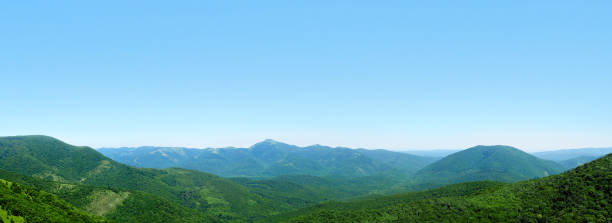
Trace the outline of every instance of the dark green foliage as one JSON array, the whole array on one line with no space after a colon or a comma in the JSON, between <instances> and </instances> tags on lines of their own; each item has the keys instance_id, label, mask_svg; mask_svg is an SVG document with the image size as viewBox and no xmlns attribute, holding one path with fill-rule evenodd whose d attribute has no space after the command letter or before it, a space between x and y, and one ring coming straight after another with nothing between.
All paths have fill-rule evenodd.
<instances>
[{"instance_id":1,"label":"dark green foliage","mask_svg":"<svg viewBox=\"0 0 612 223\"><path fill-rule=\"evenodd\" d=\"M187 208L154 195L138 191L127 191L111 187L102 187L78 184L72 184L53 181L48 181L11 172L0 170L0 178L5 179L42 190L53 194L82 210L96 212L98 207L92 206L98 194L129 193L127 198L109 212L102 215L106 218L120 222L194 222L211 221L215 219L214 217L206 216L202 213L192 209Z\"/></svg>"},{"instance_id":2,"label":"dark green foliage","mask_svg":"<svg viewBox=\"0 0 612 223\"><path fill-rule=\"evenodd\" d=\"M110 158L125 164L141 167L158 168L178 167L203 171L230 177L266 177L286 175L302 175L344 177L359 177L384 174L392 172L406 175L414 172L435 160L434 158L416 156L405 153L394 152L383 150L371 150L340 148L334 148L318 145L299 147L271 140L267 140L256 144L249 148L233 148L199 149L150 147L128 148L106 148L98 150Z\"/></svg>"},{"instance_id":3,"label":"dark green foliage","mask_svg":"<svg viewBox=\"0 0 612 223\"><path fill-rule=\"evenodd\" d=\"M170 222L182 223L193 222L223 222L215 216L209 215L207 216L196 210L187 208L157 197L141 192L136 191L130 194L130 196L124 201L120 207L106 215L104 217L120 222L148 222L152 223L157 222L161 223Z\"/></svg>"},{"instance_id":4,"label":"dark green foliage","mask_svg":"<svg viewBox=\"0 0 612 223\"><path fill-rule=\"evenodd\" d=\"M271 141L264 142L247 149L227 149L198 154L176 149L155 152L178 152L188 155L206 156L206 163L215 165L240 160L247 161L242 165L230 165L233 171L276 176L271 178L234 178L230 180L198 171L177 168L161 169L134 168L114 161L87 147L75 147L45 136L0 137L0 178L24 185L0 192L0 217L3 221L54 222L80 222L112 220L122 222L396 222L610 222L611 155L556 176L543 177L560 171L559 164L541 160L510 147L476 147L449 156L423 169L411 178L410 171L428 162L382 150L368 151L313 146L302 148ZM545 178L510 184L485 181L455 184L428 191L412 192L383 196L390 193L438 186L449 183L487 179L510 182L539 177ZM215 160L221 153L230 153L233 161ZM304 172L320 176L287 175Z\"/></svg>"},{"instance_id":5,"label":"dark green foliage","mask_svg":"<svg viewBox=\"0 0 612 223\"><path fill-rule=\"evenodd\" d=\"M27 222L39 222L43 223L52 222L107 222L103 218L92 216L76 208L53 195L32 187L26 186L0 179L0 209L7 212L9 216L14 216L23 218Z\"/></svg>"},{"instance_id":6,"label":"dark green foliage","mask_svg":"<svg viewBox=\"0 0 612 223\"><path fill-rule=\"evenodd\" d=\"M14 171L21 174L73 184L82 184L107 188L115 188L126 191L140 191L157 196L166 200L157 202L173 206L174 211L179 209L174 203L196 210L213 219L219 219L225 221L246 221L250 218L269 214L275 211L271 204L260 196L252 193L246 188L230 181L213 175L195 171L179 169L169 169L163 170L134 168L112 161L91 148L71 146L53 138L42 136L23 136L19 137L0 137L0 169ZM194 216L173 216L177 222ZM81 199L79 194L75 202Z\"/></svg>"},{"instance_id":7,"label":"dark green foliage","mask_svg":"<svg viewBox=\"0 0 612 223\"><path fill-rule=\"evenodd\" d=\"M374 196L348 202L331 201L323 203L310 207L287 213L267 219L268 220L279 221L303 215L308 215L317 214L323 210L327 210L335 212L352 212L357 210L362 211L384 208L390 206L399 205L418 200L443 197L460 196L471 194L480 193L494 189L504 185L504 183L494 182L485 182L471 182L451 185L428 191L416 192L408 192L396 194L388 196Z\"/></svg>"},{"instance_id":8,"label":"dark green foliage","mask_svg":"<svg viewBox=\"0 0 612 223\"><path fill-rule=\"evenodd\" d=\"M78 181L90 171L98 166L100 161L106 159L103 155L87 147L70 146L56 139L45 136L25 136L21 137L0 137L0 169L22 173L26 175L37 175L44 178L62 181Z\"/></svg>"},{"instance_id":9,"label":"dark green foliage","mask_svg":"<svg viewBox=\"0 0 612 223\"><path fill-rule=\"evenodd\" d=\"M293 217L292 222L610 222L612 218L612 154L562 174L503 186L495 185L474 190L470 189L481 183L457 184L434 190L416 193L411 193L348 203L334 203L324 204L300 211L297 217L289 215L285 219ZM462 190L450 190L448 189L467 188ZM395 200L399 202L388 202Z\"/></svg>"},{"instance_id":10,"label":"dark green foliage","mask_svg":"<svg viewBox=\"0 0 612 223\"><path fill-rule=\"evenodd\" d=\"M335 199L341 199L356 196L363 195L352 190L348 184L339 184L341 180L304 175L286 175L263 180L255 180L247 178L232 178L232 180L248 188L253 192L258 194L275 203L278 211L286 211L313 205L323 201Z\"/></svg>"},{"instance_id":11,"label":"dark green foliage","mask_svg":"<svg viewBox=\"0 0 612 223\"><path fill-rule=\"evenodd\" d=\"M416 184L422 184L424 188L453 183L486 180L490 180L504 182L510 182L547 176L554 174L559 173L564 169L560 165L551 161L542 160L515 148L507 146L477 146L450 155L425 167L417 172L413 181Z\"/></svg>"}]
</instances>

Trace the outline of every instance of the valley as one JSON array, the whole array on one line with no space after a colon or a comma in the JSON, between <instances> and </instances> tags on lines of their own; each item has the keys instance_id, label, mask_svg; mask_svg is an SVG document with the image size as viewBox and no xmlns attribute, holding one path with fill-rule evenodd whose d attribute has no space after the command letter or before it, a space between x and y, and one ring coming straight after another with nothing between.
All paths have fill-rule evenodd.
<instances>
[{"instance_id":1,"label":"valley","mask_svg":"<svg viewBox=\"0 0 612 223\"><path fill-rule=\"evenodd\" d=\"M582 190L570 196L583 196L582 193L597 193L602 202L609 202L610 155L600 158L601 152L588 157L580 153L559 162L544 160L509 146L475 146L441 158L421 156L384 150L335 148L318 145L306 147L299 147L271 140L264 141L247 148L199 149L143 147L94 150L88 147L73 146L48 136L0 137L0 176L8 190L14 185L38 191L48 197L35 204L48 211L37 213L52 219L66 217L65 211L59 213L46 202L63 202L62 210L71 210L86 221L145 222L342 222L371 221L382 222L398 220L417 221L433 218L441 206L453 207L437 217L499 221L509 216L516 218L529 218L534 216L521 212L520 216L511 210L527 208L531 214L559 220L575 219L571 217L553 215L551 211L558 211L558 206L547 206L541 211L525 206L527 201L534 200L547 204L551 202L544 197L531 197L535 194L547 193L556 199L568 199L559 188L563 184ZM0 205L4 221L16 221L37 222L38 217L13 204L23 195L3 195ZM580 218L608 216L606 203L592 203L589 199L587 208L595 211L593 216L579 214ZM570 214L577 210L563 209ZM483 215L485 211L499 214ZM595 178L583 179L587 175ZM575 170L565 171L578 166Z\"/></svg>"}]
</instances>

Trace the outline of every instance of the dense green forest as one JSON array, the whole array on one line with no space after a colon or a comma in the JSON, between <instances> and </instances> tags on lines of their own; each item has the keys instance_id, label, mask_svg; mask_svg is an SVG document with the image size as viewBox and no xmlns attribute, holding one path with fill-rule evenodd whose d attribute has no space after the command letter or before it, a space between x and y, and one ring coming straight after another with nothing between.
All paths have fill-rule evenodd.
<instances>
[{"instance_id":1,"label":"dense green forest","mask_svg":"<svg viewBox=\"0 0 612 223\"><path fill-rule=\"evenodd\" d=\"M126 211L137 215L141 212L129 210L143 206L152 205L150 201L154 201L165 206L158 210L161 212L159 221L174 222L202 221L246 221L251 218L273 214L275 210L271 202L254 193L250 193L248 189L233 182L213 175L191 170L177 169L145 169L130 167L116 162L105 157L91 148L71 146L53 138L44 136L27 136L23 137L6 137L0 138L0 169L10 171L29 176L70 184L78 184L119 189L126 192L115 193L118 199L125 199L124 203L133 206ZM149 216L142 216L147 219L153 219ZM112 217L112 211L108 212Z\"/></svg>"},{"instance_id":2,"label":"dense green forest","mask_svg":"<svg viewBox=\"0 0 612 223\"><path fill-rule=\"evenodd\" d=\"M450 155L436 162L425 167L417 172L414 176L416 181L428 183L435 185L443 185L453 183L486 180L491 180L503 182L510 182L546 176L559 173L565 168L554 162L540 159L515 148L507 146L476 146Z\"/></svg>"},{"instance_id":3,"label":"dense green forest","mask_svg":"<svg viewBox=\"0 0 612 223\"><path fill-rule=\"evenodd\" d=\"M344 203L332 203L319 205L301 212L299 216L291 218L290 222L610 222L612 215L611 203L612 199L612 154L562 174L548 177L505 185L490 185L483 187L482 183L474 183L458 184L420 193L411 193L367 200Z\"/></svg>"},{"instance_id":4,"label":"dense green forest","mask_svg":"<svg viewBox=\"0 0 612 223\"><path fill-rule=\"evenodd\" d=\"M82 211L53 195L35 188L0 179L0 218L4 222L38 222L42 223L51 222L108 222L102 218L93 216Z\"/></svg>"},{"instance_id":5,"label":"dense green forest","mask_svg":"<svg viewBox=\"0 0 612 223\"><path fill-rule=\"evenodd\" d=\"M49 181L12 172L0 170L0 178L5 179L25 185L34 187L53 194L80 209L93 215L100 216L120 222L140 222L144 221L155 222L200 222L204 220L211 220L202 213L197 211L169 201L154 195L139 191L128 191L110 187L103 187L78 184L65 183L54 181ZM174 216L185 216L178 219Z\"/></svg>"},{"instance_id":6,"label":"dense green forest","mask_svg":"<svg viewBox=\"0 0 612 223\"><path fill-rule=\"evenodd\" d=\"M396 222L425 222L430 221L475 222L521 221L526 222L606 222L610 217L611 154L560 175L552 175L568 168L553 162L539 159L512 147L500 146L479 146L455 153L435 162L404 164L413 161L412 156L397 156L388 151L372 150L347 153L343 147L333 157L346 157L340 160L343 164L324 171L333 174L311 175L285 174L270 176L224 178L195 170L176 168L157 169L132 167L117 162L88 147L73 146L47 136L0 137L0 178L3 182L0 216L4 222L91 222L109 221L124 222ZM308 160L304 156L277 154L272 151L284 151L288 145L272 141L267 141L256 146L273 146L270 150L259 148L258 158L275 162L279 159L289 160L300 169L309 162L296 162L297 157ZM380 171L357 176L336 170L361 159L367 163L384 166ZM318 162L332 162L316 155L313 151L321 151L325 155L330 155L329 147L318 146L305 153ZM568 165L579 165L593 157L575 157ZM413 170L414 165L423 166L415 173L401 173L402 166Z\"/></svg>"}]
</instances>

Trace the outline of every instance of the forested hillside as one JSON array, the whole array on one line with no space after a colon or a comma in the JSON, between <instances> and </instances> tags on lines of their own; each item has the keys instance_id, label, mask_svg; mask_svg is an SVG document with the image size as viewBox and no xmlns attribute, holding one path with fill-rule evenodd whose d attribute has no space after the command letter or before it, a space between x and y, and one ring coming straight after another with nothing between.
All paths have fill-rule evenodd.
<instances>
[{"instance_id":1,"label":"forested hillside","mask_svg":"<svg viewBox=\"0 0 612 223\"><path fill-rule=\"evenodd\" d=\"M476 146L450 155L427 166L417 172L414 177L413 184L421 184L427 187L434 187L447 184L472 181L489 180L504 182L512 182L546 176L562 172L565 169L560 165L554 162L540 159L515 148L507 146Z\"/></svg>"},{"instance_id":2,"label":"forested hillside","mask_svg":"<svg viewBox=\"0 0 612 223\"><path fill-rule=\"evenodd\" d=\"M307 209L300 216L284 219L293 222L609 222L612 218L612 211L610 207L612 200L612 154L604 157L559 175L505 185L496 185L470 190L481 183L458 184L420 193L413 193L355 202L333 204L326 204ZM466 190L452 190L456 188L469 188ZM451 193L439 193L449 189ZM400 199L401 202L387 202Z\"/></svg>"},{"instance_id":3,"label":"forested hillside","mask_svg":"<svg viewBox=\"0 0 612 223\"><path fill-rule=\"evenodd\" d=\"M367 196L382 195L405 191L401 186L404 181L389 175L370 176L353 178L340 178L320 177L305 175L285 175L267 179L230 178L235 182L240 184L248 188L253 192L272 201L279 210L289 211L316 204L320 202L332 200L347 200Z\"/></svg>"},{"instance_id":4,"label":"forested hillside","mask_svg":"<svg viewBox=\"0 0 612 223\"><path fill-rule=\"evenodd\" d=\"M246 188L230 181L213 175L195 171L180 169L168 169L162 170L133 168L116 162L105 157L91 148L71 146L53 138L44 136L22 136L18 137L0 137L0 169L11 171L30 176L64 183L97 186L120 189L127 192L117 194L119 199L125 199L121 206L125 205L134 208L144 205L150 205L152 200L162 204L167 204L168 210L167 219L173 219L178 222L193 219L201 219L202 212L210 221L247 221L247 219L274 213L273 204L260 196L251 192ZM159 198L150 197L144 194L153 194ZM174 203L178 204L185 208L178 208ZM133 193L128 191L142 191ZM174 215L180 213L186 215Z\"/></svg>"},{"instance_id":5,"label":"forested hillside","mask_svg":"<svg viewBox=\"0 0 612 223\"><path fill-rule=\"evenodd\" d=\"M128 191L111 187L103 187L44 180L39 178L27 176L12 172L0 170L0 179L4 179L24 185L33 187L52 194L78 208L90 214L99 216L119 222L199 222L208 219L204 214L151 194L139 191ZM178 218L175 216L183 216Z\"/></svg>"},{"instance_id":6,"label":"forested hillside","mask_svg":"<svg viewBox=\"0 0 612 223\"><path fill-rule=\"evenodd\" d=\"M40 223L55 222L109 222L101 218L90 215L76 208L64 201L51 194L39 190L35 188L0 179L0 220L7 223L12 222L18 223L23 222L33 223L34 222Z\"/></svg>"},{"instance_id":7,"label":"forested hillside","mask_svg":"<svg viewBox=\"0 0 612 223\"><path fill-rule=\"evenodd\" d=\"M41 136L0 137L0 178L4 184L0 214L3 221L28 222L73 222L103 221L130 222L391 222L456 221L501 222L516 219L520 221L569 222L578 221L605 222L610 216L611 155L583 165L563 174L546 177L565 169L557 163L539 159L514 148L505 146L479 146L455 153L426 166L413 175L410 170L430 161L425 160L415 161L413 155L399 156L386 150L357 150L317 146L301 148L268 140L249 149L256 159L270 163L268 171L294 173L311 168L310 173L332 173L324 176L308 175L280 175L273 177L235 177L227 179L199 171L178 168L156 169L130 167L112 160L88 147L72 146L50 137ZM358 169L370 173L364 175L346 174ZM591 158L587 157L570 161L569 166ZM509 184L500 182L513 182L534 178L538 179ZM247 150L226 149L227 153ZM352 166L356 169L342 170L343 166ZM330 166L324 170L317 169L319 165ZM290 165L300 163L299 171ZM424 188L438 188L428 191L418 191ZM478 181L455 184L463 181Z\"/></svg>"}]
</instances>

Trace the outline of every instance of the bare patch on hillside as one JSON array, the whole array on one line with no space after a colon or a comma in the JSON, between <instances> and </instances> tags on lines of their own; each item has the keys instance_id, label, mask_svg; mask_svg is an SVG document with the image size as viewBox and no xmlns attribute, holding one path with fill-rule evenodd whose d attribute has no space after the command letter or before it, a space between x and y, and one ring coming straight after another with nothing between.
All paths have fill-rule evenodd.
<instances>
[{"instance_id":1,"label":"bare patch on hillside","mask_svg":"<svg viewBox=\"0 0 612 223\"><path fill-rule=\"evenodd\" d=\"M62 177L52 173L48 172L43 172L45 173L40 173L34 174L31 176L38 178L46 180L54 181L59 182L66 182L66 180Z\"/></svg>"},{"instance_id":2,"label":"bare patch on hillside","mask_svg":"<svg viewBox=\"0 0 612 223\"><path fill-rule=\"evenodd\" d=\"M99 216L102 216L112 211L124 201L129 196L129 192L124 192L116 193L112 191L108 190L100 191L95 192L88 197L91 201L84 209L89 213Z\"/></svg>"}]
</instances>

